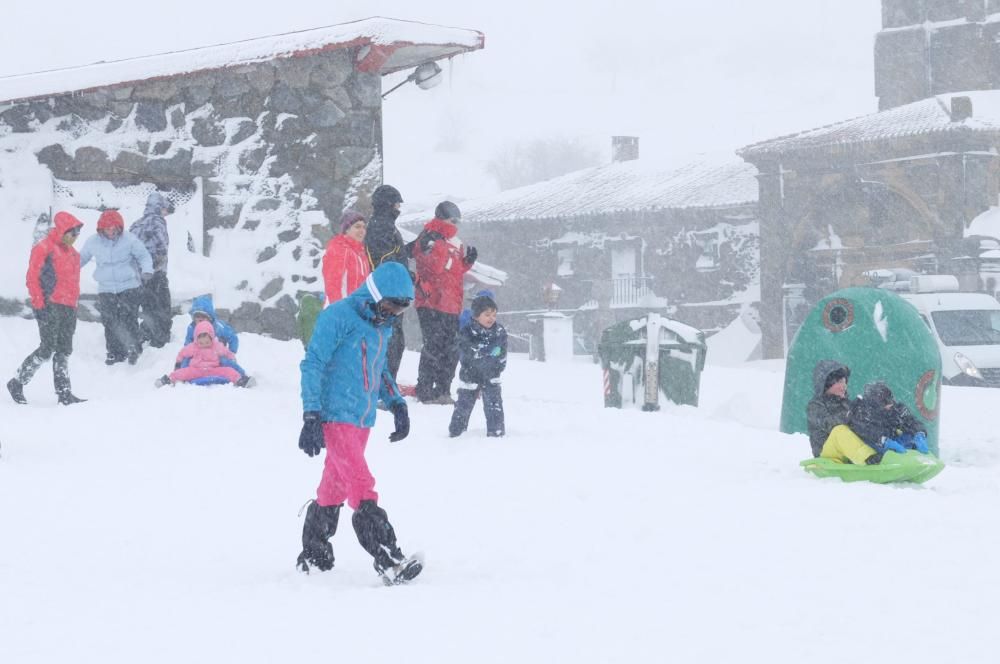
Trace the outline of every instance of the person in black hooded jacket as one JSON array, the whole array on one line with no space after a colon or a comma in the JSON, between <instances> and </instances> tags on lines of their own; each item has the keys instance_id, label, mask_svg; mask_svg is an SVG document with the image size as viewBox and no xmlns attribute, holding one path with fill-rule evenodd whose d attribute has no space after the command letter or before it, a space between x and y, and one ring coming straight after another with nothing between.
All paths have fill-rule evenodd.
<instances>
[{"instance_id":1,"label":"person in black hooded jacket","mask_svg":"<svg viewBox=\"0 0 1000 664\"><path fill-rule=\"evenodd\" d=\"M400 213L400 207L403 201L401 194L395 187L383 184L376 188L372 194L373 214L368 224L365 239L365 245L371 264L372 272L387 261L397 262L408 268L409 257L405 243L395 223ZM387 354L387 366L394 380L397 376L405 345L405 341L401 314L395 320Z\"/></svg>"},{"instance_id":2,"label":"person in black hooded jacket","mask_svg":"<svg viewBox=\"0 0 1000 664\"><path fill-rule=\"evenodd\" d=\"M838 425L847 424L851 403L846 394L847 386L851 370L845 365L833 360L820 360L814 369L813 375L814 397L807 406L808 431L813 457L820 457L823 446L833 428Z\"/></svg>"},{"instance_id":3,"label":"person in black hooded jacket","mask_svg":"<svg viewBox=\"0 0 1000 664\"><path fill-rule=\"evenodd\" d=\"M819 361L813 372L814 397L807 406L808 430L814 457L828 458L843 463L852 463L858 465L868 465L880 463L882 455L866 443L848 426L854 404L847 396L847 385L851 370L847 366L832 360Z\"/></svg>"},{"instance_id":4,"label":"person in black hooded jacket","mask_svg":"<svg viewBox=\"0 0 1000 664\"><path fill-rule=\"evenodd\" d=\"M881 455L888 449L902 453L908 448L915 448L914 437L921 433L926 440L926 430L905 405L895 400L890 388L883 382L879 381L865 385L862 396L852 403L849 418L847 424L865 443Z\"/></svg>"}]
</instances>

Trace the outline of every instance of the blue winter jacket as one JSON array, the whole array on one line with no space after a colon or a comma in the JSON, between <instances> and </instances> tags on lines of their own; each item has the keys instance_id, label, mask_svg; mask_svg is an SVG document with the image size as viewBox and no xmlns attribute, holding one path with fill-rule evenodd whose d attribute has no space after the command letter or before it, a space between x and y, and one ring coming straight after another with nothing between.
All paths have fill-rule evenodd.
<instances>
[{"instance_id":1,"label":"blue winter jacket","mask_svg":"<svg viewBox=\"0 0 1000 664\"><path fill-rule=\"evenodd\" d=\"M208 315L213 323L216 337L222 343L227 346L230 351L236 353L239 346L239 341L237 333L229 324L218 319L214 307L211 294L204 294L194 298L190 308L192 319L195 313L203 313ZM191 344L194 340L194 334L195 322L192 320L187 329L184 344Z\"/></svg>"},{"instance_id":2,"label":"blue winter jacket","mask_svg":"<svg viewBox=\"0 0 1000 664\"><path fill-rule=\"evenodd\" d=\"M413 299L413 283L405 266L395 262L385 262L369 275L364 284L347 297L328 306L319 315L304 358L300 364L301 376L301 394L304 411L319 411L323 421L347 423L368 429L374 425L377 403L380 398L388 407L404 401L392 376L386 367L386 353L392 333L392 320L385 320L376 326L374 312L376 298L389 297Z\"/></svg>"},{"instance_id":3,"label":"blue winter jacket","mask_svg":"<svg viewBox=\"0 0 1000 664\"><path fill-rule=\"evenodd\" d=\"M161 213L162 208L172 209L172 205L160 192L152 192L148 197L143 216L129 227L129 231L142 241L152 258L154 270L158 272L167 272L169 237L166 222Z\"/></svg>"},{"instance_id":4,"label":"blue winter jacket","mask_svg":"<svg viewBox=\"0 0 1000 664\"><path fill-rule=\"evenodd\" d=\"M137 288L141 285L140 272L149 274L153 272L151 256L141 241L131 234L123 233L113 241L97 233L87 240L80 252L80 264L83 268L92 258L97 261L94 275L101 293L118 293Z\"/></svg>"}]
</instances>

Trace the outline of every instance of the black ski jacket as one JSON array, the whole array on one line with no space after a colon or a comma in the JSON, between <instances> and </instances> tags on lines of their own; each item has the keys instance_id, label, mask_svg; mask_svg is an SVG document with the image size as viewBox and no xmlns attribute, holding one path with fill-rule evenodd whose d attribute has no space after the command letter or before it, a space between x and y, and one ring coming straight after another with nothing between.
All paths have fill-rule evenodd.
<instances>
[{"instance_id":1,"label":"black ski jacket","mask_svg":"<svg viewBox=\"0 0 1000 664\"><path fill-rule=\"evenodd\" d=\"M846 370L846 366L833 360L821 360L815 367L813 376L814 392L814 398L808 403L807 410L808 430L811 447L814 457L819 457L823 446L831 431L835 426L848 423L851 404L851 400L824 393L826 380L837 369Z\"/></svg>"},{"instance_id":2,"label":"black ski jacket","mask_svg":"<svg viewBox=\"0 0 1000 664\"><path fill-rule=\"evenodd\" d=\"M894 401L892 407L887 410L882 403L870 398L859 397L852 402L848 425L863 441L881 455L885 450L883 438L895 438L904 434L912 435L925 429L904 404Z\"/></svg>"},{"instance_id":3,"label":"black ski jacket","mask_svg":"<svg viewBox=\"0 0 1000 664\"><path fill-rule=\"evenodd\" d=\"M373 270L386 261L395 261L407 266L409 256L405 248L406 246L400 233L395 224L398 213L391 209L384 210L376 209L368 226L365 238L365 244L372 266Z\"/></svg>"}]
</instances>

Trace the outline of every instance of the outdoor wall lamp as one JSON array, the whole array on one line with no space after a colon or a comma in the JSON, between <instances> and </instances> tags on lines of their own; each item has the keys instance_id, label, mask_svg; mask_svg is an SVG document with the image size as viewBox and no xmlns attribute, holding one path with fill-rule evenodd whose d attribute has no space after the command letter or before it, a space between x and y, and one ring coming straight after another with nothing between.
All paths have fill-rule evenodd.
<instances>
[{"instance_id":1,"label":"outdoor wall lamp","mask_svg":"<svg viewBox=\"0 0 1000 664\"><path fill-rule=\"evenodd\" d=\"M381 95L383 98L406 83L415 82L418 87L425 90L436 86L442 81L442 69L438 66L436 62L428 62L417 66L414 70L407 78Z\"/></svg>"}]
</instances>

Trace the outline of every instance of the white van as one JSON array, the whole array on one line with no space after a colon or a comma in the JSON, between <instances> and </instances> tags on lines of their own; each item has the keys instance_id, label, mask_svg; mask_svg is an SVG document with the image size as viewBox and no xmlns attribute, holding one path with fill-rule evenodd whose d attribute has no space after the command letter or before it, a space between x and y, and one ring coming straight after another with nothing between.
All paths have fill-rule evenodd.
<instances>
[{"instance_id":1,"label":"white van","mask_svg":"<svg viewBox=\"0 0 1000 664\"><path fill-rule=\"evenodd\" d=\"M916 308L933 334L942 358L943 383L954 385L1000 387L1000 303L992 296L984 293L960 292L957 278L950 275L913 275L907 280L888 281L879 286L893 290Z\"/></svg>"}]
</instances>

